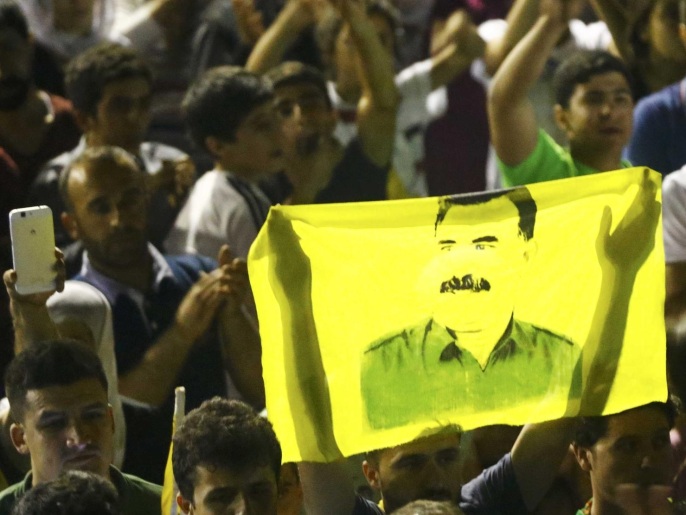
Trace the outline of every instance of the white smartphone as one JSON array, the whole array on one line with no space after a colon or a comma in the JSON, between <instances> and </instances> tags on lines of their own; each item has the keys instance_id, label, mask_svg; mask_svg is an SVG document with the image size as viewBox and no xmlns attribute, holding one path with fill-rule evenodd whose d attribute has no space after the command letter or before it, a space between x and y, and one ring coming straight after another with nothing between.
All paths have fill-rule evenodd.
<instances>
[{"instance_id":1,"label":"white smartphone","mask_svg":"<svg viewBox=\"0 0 686 515\"><path fill-rule=\"evenodd\" d=\"M55 262L55 242L52 211L46 205L12 210L9 215L10 228L14 269L17 275L16 290L21 295L49 291L55 288L56 272L54 268Z\"/></svg>"}]
</instances>

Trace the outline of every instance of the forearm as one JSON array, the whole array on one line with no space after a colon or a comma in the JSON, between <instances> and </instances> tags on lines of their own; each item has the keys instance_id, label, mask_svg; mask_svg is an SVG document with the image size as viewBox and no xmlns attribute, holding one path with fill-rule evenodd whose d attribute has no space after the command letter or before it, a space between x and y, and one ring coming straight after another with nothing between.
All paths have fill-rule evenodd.
<instances>
[{"instance_id":1,"label":"forearm","mask_svg":"<svg viewBox=\"0 0 686 515\"><path fill-rule=\"evenodd\" d=\"M57 328L50 316L46 305L35 305L28 303L22 303L12 300L10 308L12 314L15 340L14 345L15 354L19 353L28 346L36 342L55 339L59 337L59 333Z\"/></svg>"},{"instance_id":2,"label":"forearm","mask_svg":"<svg viewBox=\"0 0 686 515\"><path fill-rule=\"evenodd\" d=\"M245 66L247 70L258 74L266 72L280 64L287 50L292 46L306 26L303 22L302 12L298 17L297 2L289 1L276 19L257 42L251 53Z\"/></svg>"},{"instance_id":3,"label":"forearm","mask_svg":"<svg viewBox=\"0 0 686 515\"><path fill-rule=\"evenodd\" d=\"M456 77L464 71L469 68L473 60L479 56L462 52L459 44L454 42L442 49L437 55L432 58L433 64L431 74L431 85L433 90L448 84Z\"/></svg>"},{"instance_id":4,"label":"forearm","mask_svg":"<svg viewBox=\"0 0 686 515\"><path fill-rule=\"evenodd\" d=\"M298 468L303 491L304 505L307 513L313 515L350 515L353 511L355 500L354 486L345 461L336 461L328 464L304 462L298 464Z\"/></svg>"},{"instance_id":5,"label":"forearm","mask_svg":"<svg viewBox=\"0 0 686 515\"><path fill-rule=\"evenodd\" d=\"M540 16L531 30L509 54L494 77L490 92L491 102L494 108L502 109L528 101L528 94L539 79L550 55L556 44L566 29L566 24L553 20L546 16Z\"/></svg>"},{"instance_id":6,"label":"forearm","mask_svg":"<svg viewBox=\"0 0 686 515\"><path fill-rule=\"evenodd\" d=\"M366 17L360 19L348 20L352 36L359 55L359 73L363 91L362 95L376 110L387 110L395 112L399 101L399 96L395 83L395 74L392 56L383 47L372 22Z\"/></svg>"},{"instance_id":7,"label":"forearm","mask_svg":"<svg viewBox=\"0 0 686 515\"><path fill-rule=\"evenodd\" d=\"M160 406L169 397L193 343L183 336L176 327L172 326L160 336L150 348L146 351L141 360L134 368L119 377L119 393L140 402L154 406Z\"/></svg>"},{"instance_id":8,"label":"forearm","mask_svg":"<svg viewBox=\"0 0 686 515\"><path fill-rule=\"evenodd\" d=\"M521 41L531 29L535 23L538 17L539 7L539 0L516 0L509 12L507 16L507 28L505 34L499 39L489 42L486 46L484 58L487 73L491 76L495 75L502 63L515 46Z\"/></svg>"},{"instance_id":9,"label":"forearm","mask_svg":"<svg viewBox=\"0 0 686 515\"><path fill-rule=\"evenodd\" d=\"M256 324L243 310L232 311L227 308L220 318L220 335L222 343L222 353L226 369L242 396L252 405L257 408L262 408L265 404L265 398L264 383L262 377L261 352L261 343Z\"/></svg>"},{"instance_id":10,"label":"forearm","mask_svg":"<svg viewBox=\"0 0 686 515\"><path fill-rule=\"evenodd\" d=\"M619 0L590 0L590 3L599 18L605 22L610 32L617 51L621 57L629 62L632 60L633 54L630 44L628 31L630 27L629 11L626 6Z\"/></svg>"}]
</instances>

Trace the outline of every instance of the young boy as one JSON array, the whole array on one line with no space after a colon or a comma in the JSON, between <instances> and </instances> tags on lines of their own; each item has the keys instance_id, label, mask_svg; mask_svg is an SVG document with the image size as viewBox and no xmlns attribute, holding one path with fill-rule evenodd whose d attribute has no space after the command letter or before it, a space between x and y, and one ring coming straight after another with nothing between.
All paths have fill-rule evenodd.
<instances>
[{"instance_id":1,"label":"young boy","mask_svg":"<svg viewBox=\"0 0 686 515\"><path fill-rule=\"evenodd\" d=\"M226 66L210 70L191 86L183 102L188 127L194 142L211 154L215 162L215 168L201 177L195 185L165 243L165 247L169 253L197 253L208 256L216 255L221 246L228 243L234 255L245 259L249 249L267 215L271 203L255 182L269 174L279 171L283 168L281 133L281 123L275 111L271 86L265 79L237 67Z\"/></svg>"}]
</instances>

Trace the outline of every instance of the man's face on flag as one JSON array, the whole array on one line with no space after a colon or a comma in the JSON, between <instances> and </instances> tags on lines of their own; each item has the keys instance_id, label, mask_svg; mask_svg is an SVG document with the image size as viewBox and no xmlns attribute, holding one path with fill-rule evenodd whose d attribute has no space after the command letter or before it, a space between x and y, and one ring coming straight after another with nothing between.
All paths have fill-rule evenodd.
<instances>
[{"instance_id":1,"label":"man's face on flag","mask_svg":"<svg viewBox=\"0 0 686 515\"><path fill-rule=\"evenodd\" d=\"M436 254L421 276L421 289L430 295L434 319L460 336L477 336L481 333L495 344L512 316L520 280L532 246L520 233L518 212L514 204L506 196L489 201L488 206L497 212L499 221L487 223L477 223L483 205L460 206L456 205L449 209L443 221L437 226L435 242ZM499 332L492 336L491 331Z\"/></svg>"}]
</instances>

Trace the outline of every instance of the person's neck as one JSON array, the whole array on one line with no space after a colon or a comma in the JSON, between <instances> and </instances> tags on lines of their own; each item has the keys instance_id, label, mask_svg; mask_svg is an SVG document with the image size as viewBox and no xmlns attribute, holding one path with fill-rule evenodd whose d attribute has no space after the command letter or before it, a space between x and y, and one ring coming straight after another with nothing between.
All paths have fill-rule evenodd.
<instances>
[{"instance_id":1,"label":"person's neck","mask_svg":"<svg viewBox=\"0 0 686 515\"><path fill-rule=\"evenodd\" d=\"M90 147L107 146L114 145L110 142L108 142L97 134L93 133L85 133L84 135L86 147ZM132 145L120 145L122 144L115 145L125 150L131 154L139 157L140 151L140 145L142 142Z\"/></svg>"},{"instance_id":2,"label":"person's neck","mask_svg":"<svg viewBox=\"0 0 686 515\"><path fill-rule=\"evenodd\" d=\"M239 166L235 166L231 163L227 163L216 161L215 164L215 169L224 172L228 172L245 181L253 183L258 181L259 179L253 171L246 170Z\"/></svg>"},{"instance_id":3,"label":"person's neck","mask_svg":"<svg viewBox=\"0 0 686 515\"><path fill-rule=\"evenodd\" d=\"M622 148L598 150L593 150L581 149L575 146L574 143L570 143L570 153L575 161L601 172L622 169Z\"/></svg>"},{"instance_id":4,"label":"person's neck","mask_svg":"<svg viewBox=\"0 0 686 515\"><path fill-rule=\"evenodd\" d=\"M97 271L103 275L113 280L142 292L146 292L150 289L152 281L152 258L147 251L144 257L142 255L138 262L124 267L114 267L98 261L89 256L91 266Z\"/></svg>"},{"instance_id":5,"label":"person's neck","mask_svg":"<svg viewBox=\"0 0 686 515\"><path fill-rule=\"evenodd\" d=\"M292 204L308 204L313 202L320 191L326 187L331 180L334 168L341 161L344 151L343 147L333 138L327 138L322 140L318 148L309 154L303 156L296 152L286 156L284 171L293 187Z\"/></svg>"},{"instance_id":6,"label":"person's neck","mask_svg":"<svg viewBox=\"0 0 686 515\"><path fill-rule=\"evenodd\" d=\"M624 510L615 504L604 500L601 498L596 499L594 496L591 508L591 515L621 515L625 513Z\"/></svg>"}]
</instances>

